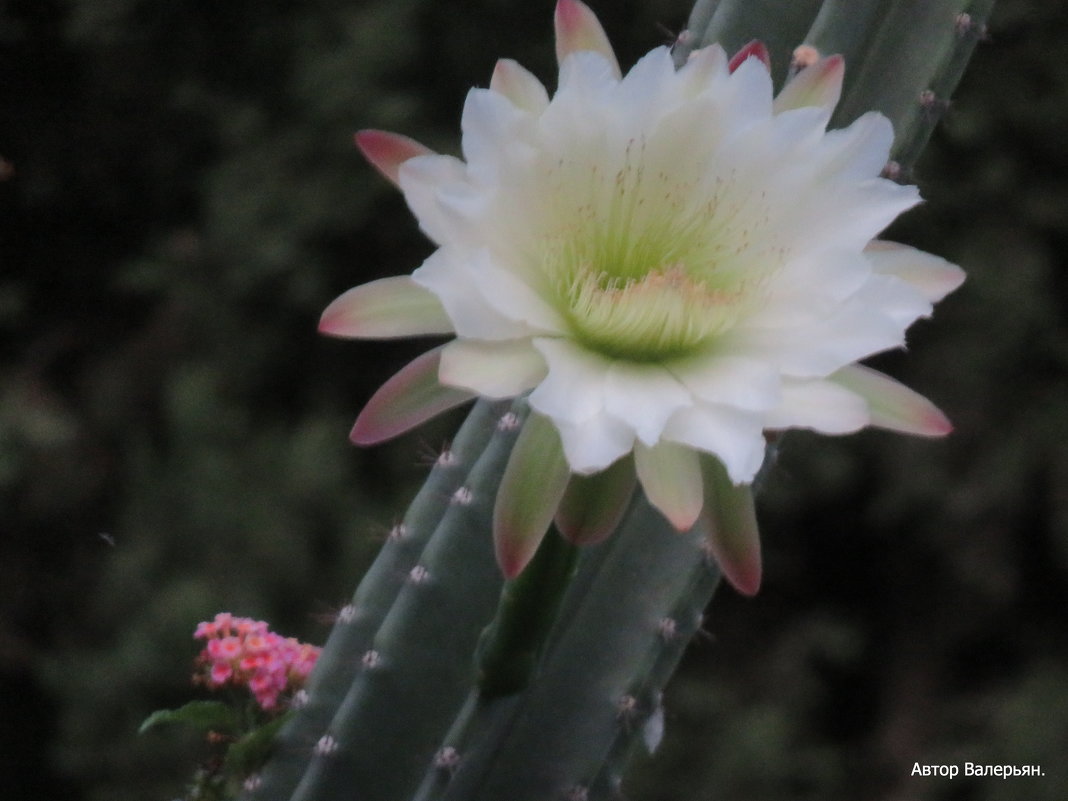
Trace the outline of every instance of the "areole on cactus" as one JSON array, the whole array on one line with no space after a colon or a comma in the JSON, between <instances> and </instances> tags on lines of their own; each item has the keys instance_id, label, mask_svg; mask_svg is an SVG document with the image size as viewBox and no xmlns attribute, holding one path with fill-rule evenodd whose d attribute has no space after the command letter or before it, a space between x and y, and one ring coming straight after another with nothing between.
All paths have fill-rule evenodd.
<instances>
[{"instance_id":1,"label":"areole on cactus","mask_svg":"<svg viewBox=\"0 0 1068 801\"><path fill-rule=\"evenodd\" d=\"M750 485L764 458L766 433L799 426L837 435L871 425L932 437L951 430L946 417L918 393L856 362L905 343L905 330L964 279L960 269L935 256L875 237L901 213L919 202L918 190L881 178L893 138L890 122L877 113L865 114L844 130L826 130L841 90L845 65L840 57L816 58L774 96L764 50L754 45L730 60L718 44L695 50L677 71L668 48L656 48L623 75L596 16L578 0L558 0L555 17L559 83L552 97L537 79L512 60L499 61L487 89L471 89L463 112L463 159L437 154L401 135L363 130L356 141L368 160L398 186L436 250L410 277L385 278L343 293L323 314L320 330L328 335L367 338L451 333L456 338L418 358L377 391L358 418L351 438L364 445L387 439L473 397L504 398L528 394L532 413L509 462L496 503L494 533L500 565L509 578L523 570L551 522L574 542L593 542L611 531L636 482L676 529L688 530L699 517L752 506ZM714 524L710 546L736 588L753 594L761 578L754 521L743 541L719 542ZM574 515L582 502L604 511Z\"/></svg>"}]
</instances>

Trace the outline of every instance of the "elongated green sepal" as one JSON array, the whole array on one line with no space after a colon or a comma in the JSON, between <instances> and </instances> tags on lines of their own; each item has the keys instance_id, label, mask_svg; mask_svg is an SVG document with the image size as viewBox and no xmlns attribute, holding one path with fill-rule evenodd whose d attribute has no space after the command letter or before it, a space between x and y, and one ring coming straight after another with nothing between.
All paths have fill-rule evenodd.
<instances>
[{"instance_id":1,"label":"elongated green sepal","mask_svg":"<svg viewBox=\"0 0 1068 801\"><path fill-rule=\"evenodd\" d=\"M439 300L433 293L414 282L410 276L398 276L376 280L350 289L329 304L321 316L319 332L330 336L353 338L389 338L454 333L454 327Z\"/></svg>"},{"instance_id":2,"label":"elongated green sepal","mask_svg":"<svg viewBox=\"0 0 1068 801\"><path fill-rule=\"evenodd\" d=\"M502 479L494 510L493 531L497 557L503 573L508 579L517 576L532 558L551 523L568 482L569 469L557 430L548 418L538 414L531 414L518 438Z\"/></svg>"},{"instance_id":3,"label":"elongated green sepal","mask_svg":"<svg viewBox=\"0 0 1068 801\"><path fill-rule=\"evenodd\" d=\"M692 448L675 443L663 441L650 448L637 442L634 451L636 472L650 503L665 515L675 528L680 531L688 530L696 520L702 508L703 494L700 466L697 453Z\"/></svg>"},{"instance_id":4,"label":"elongated green sepal","mask_svg":"<svg viewBox=\"0 0 1068 801\"><path fill-rule=\"evenodd\" d=\"M361 445L376 444L401 434L442 413L475 398L475 393L441 385L438 376L442 345L419 356L387 381L370 399L358 417L350 435L352 442Z\"/></svg>"},{"instance_id":5,"label":"elongated green sepal","mask_svg":"<svg viewBox=\"0 0 1068 801\"><path fill-rule=\"evenodd\" d=\"M636 476L632 459L628 456L618 460L603 471L587 476L575 474L571 476L555 517L556 526L565 538L576 545L592 545L601 541L617 528L628 506L636 484Z\"/></svg>"},{"instance_id":6,"label":"elongated green sepal","mask_svg":"<svg viewBox=\"0 0 1068 801\"><path fill-rule=\"evenodd\" d=\"M705 504L703 515L709 551L718 564L724 577L742 594L750 596L757 594L761 583L762 565L758 528L752 490L750 485L734 485L722 464L712 456L701 456L701 465L705 488Z\"/></svg>"},{"instance_id":7,"label":"elongated green sepal","mask_svg":"<svg viewBox=\"0 0 1068 801\"><path fill-rule=\"evenodd\" d=\"M412 139L403 135L377 130L362 130L355 135L355 143L370 163L385 177L395 185L399 185L399 169L401 164L413 157L432 154L434 152Z\"/></svg>"},{"instance_id":8,"label":"elongated green sepal","mask_svg":"<svg viewBox=\"0 0 1068 801\"><path fill-rule=\"evenodd\" d=\"M863 397L869 405L872 425L914 435L933 437L945 436L952 431L952 425L946 416L926 398L888 376L861 365L851 365L833 374L830 380Z\"/></svg>"}]
</instances>

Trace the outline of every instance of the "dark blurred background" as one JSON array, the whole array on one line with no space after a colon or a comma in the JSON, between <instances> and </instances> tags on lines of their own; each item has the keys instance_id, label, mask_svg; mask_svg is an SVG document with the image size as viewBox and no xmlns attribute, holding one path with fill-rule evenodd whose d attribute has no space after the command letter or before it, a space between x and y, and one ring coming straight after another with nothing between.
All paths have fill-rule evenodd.
<instances>
[{"instance_id":1,"label":"dark blurred background","mask_svg":"<svg viewBox=\"0 0 1068 801\"><path fill-rule=\"evenodd\" d=\"M318 313L339 291L377 276L409 272L429 251L397 194L361 161L350 140L360 126L401 130L447 152L457 151L460 104L469 85L486 85L495 58L510 55L552 81L551 0L186 0L8 0L0 4L0 792L4 799L163 800L179 795L197 760L197 744L178 733L134 733L148 711L188 700L193 625L221 610L268 619L278 630L318 642L454 425L455 417L384 448L357 451L345 436L363 400L422 345L333 342L315 335ZM916 174L929 202L896 224L892 236L956 260L969 271L968 284L912 330L910 351L876 360L944 407L958 428L948 440L930 442L874 432L838 439L791 434L761 506L766 560L765 589L750 601L722 589L668 697L667 738L657 758L640 763L629 787L634 801L987 801L1068 799L1068 644L1064 624L1068 587L1068 139L1068 7L1052 0L1000 0L988 35ZM595 3L625 65L684 25L689 0L604 0ZM1044 766L1044 778L913 778L914 765L966 762Z\"/></svg>"}]
</instances>

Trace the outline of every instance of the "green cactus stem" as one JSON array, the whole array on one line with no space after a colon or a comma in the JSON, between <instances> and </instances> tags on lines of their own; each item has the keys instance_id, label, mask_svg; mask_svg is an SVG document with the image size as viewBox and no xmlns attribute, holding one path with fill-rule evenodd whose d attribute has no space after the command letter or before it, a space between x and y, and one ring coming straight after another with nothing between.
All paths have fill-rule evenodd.
<instances>
[{"instance_id":1,"label":"green cactus stem","mask_svg":"<svg viewBox=\"0 0 1068 801\"><path fill-rule=\"evenodd\" d=\"M906 178L947 106L979 39L995 0L894 0L828 0L804 40L824 54L841 53L846 57L847 70L846 85L831 126L842 127L870 109L879 110L894 123L895 143L891 156L896 164L895 177Z\"/></svg>"},{"instance_id":2,"label":"green cactus stem","mask_svg":"<svg viewBox=\"0 0 1068 801\"><path fill-rule=\"evenodd\" d=\"M578 555L577 547L566 541L552 529L543 540L530 564L519 576L506 584L502 593L496 618L485 631L480 641L477 654L479 692L485 698L490 699L518 692L529 684L543 652L546 639L555 621L564 594L575 572Z\"/></svg>"},{"instance_id":3,"label":"green cactus stem","mask_svg":"<svg viewBox=\"0 0 1068 801\"><path fill-rule=\"evenodd\" d=\"M416 800L529 801L587 795L613 753L629 751L633 739L640 736L642 718L648 713L637 700L657 697L684 648L686 623L679 639L664 636L664 620L678 614L695 621L718 577L703 551L703 531L679 534L638 493L619 531L609 541L584 550L561 615L542 663L529 687L522 694L468 703L468 724L458 739L446 739L438 753L452 756L447 769L435 765ZM702 593L695 593L694 579L702 572ZM581 563L589 558L595 569L586 571Z\"/></svg>"},{"instance_id":4,"label":"green cactus stem","mask_svg":"<svg viewBox=\"0 0 1068 801\"><path fill-rule=\"evenodd\" d=\"M290 798L307 770L310 757L327 732L353 681L367 669L366 661L374 661L375 637L416 569L432 536L447 537L444 520L461 517L455 510L466 508L460 502L476 481L486 484L485 467L477 474L479 456L491 448L498 457L508 452L525 414L525 407L510 410L508 404L478 401L449 448L441 454L401 523L394 526L381 552L358 586L351 603L342 609L302 698L304 703L282 731L276 743L273 758L249 786L256 791L249 797L279 801ZM492 487L487 487L477 508L484 509L492 496ZM482 533L472 539L483 541Z\"/></svg>"}]
</instances>

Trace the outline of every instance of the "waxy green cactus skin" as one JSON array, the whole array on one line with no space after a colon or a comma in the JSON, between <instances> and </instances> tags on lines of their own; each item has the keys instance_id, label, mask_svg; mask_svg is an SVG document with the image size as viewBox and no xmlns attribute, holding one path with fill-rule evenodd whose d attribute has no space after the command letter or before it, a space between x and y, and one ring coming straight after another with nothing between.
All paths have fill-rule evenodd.
<instances>
[{"instance_id":1,"label":"waxy green cactus skin","mask_svg":"<svg viewBox=\"0 0 1068 801\"><path fill-rule=\"evenodd\" d=\"M599 544L581 548L573 565L562 550L545 565L560 592L536 619L536 634L508 639L486 626L501 626L497 604L522 576L505 586L494 560L491 524L495 492L527 409L522 399L513 405L478 401L445 458L435 466L395 536L391 537L337 622L307 689L307 700L280 733L271 762L247 784L244 801L605 801L616 797L629 756L656 740L660 695L697 629L720 576L706 552L702 523L680 535L637 492L615 534ZM982 38L994 0L699 0L676 47L677 63L693 48L718 41L731 53L755 38L768 44L777 86L785 80L794 48L803 44L846 58L846 82L831 127L841 127L872 108L889 116L896 133L892 157L907 176L951 96L976 43Z\"/></svg>"},{"instance_id":2,"label":"waxy green cactus skin","mask_svg":"<svg viewBox=\"0 0 1068 801\"><path fill-rule=\"evenodd\" d=\"M576 576L538 673L523 693L498 699L470 699L467 730L451 732L444 745L455 757L455 764L428 777L417 801L474 799L523 801L588 796L607 765L621 763L654 706L717 583L718 574L705 555L703 531L678 534L638 493L620 529L606 543L585 550ZM665 620L679 618L674 631L666 632Z\"/></svg>"},{"instance_id":3,"label":"waxy green cactus skin","mask_svg":"<svg viewBox=\"0 0 1068 801\"><path fill-rule=\"evenodd\" d=\"M501 418L508 413L508 404L480 401L474 407L443 458L439 458L401 523L393 529L377 558L360 583L350 604L341 610L306 689L307 700L281 732L275 747L275 756L260 776L256 799L288 799L306 771L315 746L326 732L343 697L362 668L363 655L371 650L375 635L405 585L405 579L416 565L424 548L452 503L453 496L465 483L471 466L496 433L502 438L515 437L513 432L498 432Z\"/></svg>"}]
</instances>

